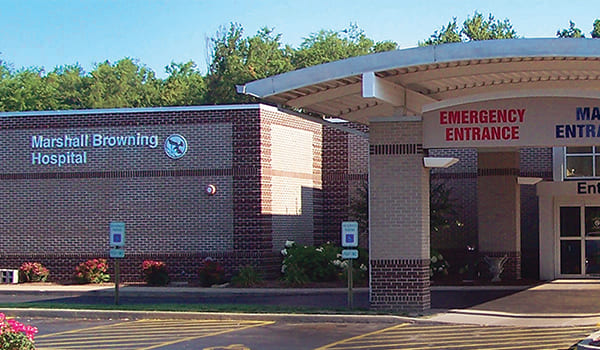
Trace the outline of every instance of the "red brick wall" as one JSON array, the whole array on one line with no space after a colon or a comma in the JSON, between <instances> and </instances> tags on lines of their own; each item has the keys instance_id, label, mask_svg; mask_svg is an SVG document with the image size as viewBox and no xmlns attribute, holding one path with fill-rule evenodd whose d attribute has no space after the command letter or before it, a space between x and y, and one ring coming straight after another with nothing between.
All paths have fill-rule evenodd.
<instances>
[{"instance_id":1,"label":"red brick wall","mask_svg":"<svg viewBox=\"0 0 600 350\"><path fill-rule=\"evenodd\" d=\"M0 176L1 214L0 232L2 236L0 262L1 267L17 267L24 261L33 260L45 263L50 269L53 280L69 280L76 265L89 258L104 257L108 254L108 224L112 221L126 221L126 257L123 261L124 280L140 279L139 267L145 258L159 258L167 262L176 279L193 277L202 257L211 256L223 262L230 274L242 264L259 265L272 276L278 269L279 257L272 253L269 217L261 215L260 178L260 110L257 106L235 107L153 109L3 114L0 129L0 161L5 165ZM31 165L31 152L62 154L66 149L32 149L31 136L38 135L52 137L98 133L116 135L137 134L159 135L158 147L90 147L71 150L75 152L87 151L87 164L56 166ZM165 138L174 132L186 137L189 147L188 152L182 159L172 160L162 151ZM218 192L209 197L204 190L209 183L215 185Z\"/></svg>"},{"instance_id":2,"label":"red brick wall","mask_svg":"<svg viewBox=\"0 0 600 350\"><path fill-rule=\"evenodd\" d=\"M465 246L471 244L477 247L477 195L476 190L477 168L477 151L473 149L455 149L439 150L429 150L430 156L451 157L456 157L460 159L458 163L447 169L437 169L431 171L431 186L442 183L452 190L460 220L464 223L464 227L456 227L446 232L440 233L432 233L430 246L443 252L445 257L450 263L452 268L458 269L466 264ZM538 201L535 191L535 186L521 186L521 256L512 256L506 269L507 275L516 273L520 269L523 277L530 278L538 278L539 271L538 212ZM520 150L520 176L541 177L548 181L552 181L552 148L525 148Z\"/></svg>"},{"instance_id":3,"label":"red brick wall","mask_svg":"<svg viewBox=\"0 0 600 350\"><path fill-rule=\"evenodd\" d=\"M269 277L277 276L280 262L279 247L274 247L273 224L290 223L290 237L293 238L294 217L284 218L272 216L272 172L269 166L272 148L269 131L273 124L312 132L313 162L306 174L286 174L292 179L309 176L312 180L310 204L311 218L303 218L305 223L312 220L312 232L307 233L316 243L339 240L339 225L347 216L348 193L357 182L366 179L367 156L366 139L288 114L273 107L250 105L234 106L46 112L6 113L0 115L0 161L4 166L0 174L0 235L0 267L17 268L23 261L40 261L50 268L54 280L69 281L75 268L83 260L108 256L108 226L111 221L124 221L126 225L126 256L122 263L123 280L139 280L141 263L145 258L165 260L174 280L194 279L201 259L209 255L224 263L229 274L245 264L259 266ZM86 134L129 135L139 133L146 135L158 135L158 147L91 147L76 149L32 149L32 136L60 137ZM67 152L86 152L87 164L52 166L31 164L31 153L57 154ZM165 155L162 144L167 136L177 132L187 139L189 150L183 158L174 161ZM209 197L204 191L208 184L216 185L217 193ZM364 127L348 125L365 132Z\"/></svg>"},{"instance_id":4,"label":"red brick wall","mask_svg":"<svg viewBox=\"0 0 600 350\"><path fill-rule=\"evenodd\" d=\"M371 260L371 307L375 309L398 311L422 311L430 308L429 264L429 260Z\"/></svg>"},{"instance_id":5,"label":"red brick wall","mask_svg":"<svg viewBox=\"0 0 600 350\"><path fill-rule=\"evenodd\" d=\"M316 235L315 240L317 244L328 242L340 242L341 223L350 219L348 209L351 200L356 197L356 193L359 187L363 187L363 182L368 181L368 127L363 125L342 122L339 126L365 133L364 136L350 133L342 129L326 126L323 130L323 210L325 218L323 224L323 231L321 235ZM366 247L367 239L360 239L361 246Z\"/></svg>"}]
</instances>

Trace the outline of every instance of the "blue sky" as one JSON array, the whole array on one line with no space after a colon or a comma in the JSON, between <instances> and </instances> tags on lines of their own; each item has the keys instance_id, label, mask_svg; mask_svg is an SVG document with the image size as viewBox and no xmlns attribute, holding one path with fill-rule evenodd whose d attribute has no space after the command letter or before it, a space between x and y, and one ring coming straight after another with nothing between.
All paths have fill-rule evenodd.
<instances>
[{"instance_id":1,"label":"blue sky","mask_svg":"<svg viewBox=\"0 0 600 350\"><path fill-rule=\"evenodd\" d=\"M364 30L367 36L377 41L390 40L397 42L401 48L411 47L424 40L456 16L460 24L476 10L486 15L491 13L498 19L508 18L519 35L523 37L554 37L557 29L566 28L571 20L589 37L593 21L600 17L600 1L518 1L508 0L486 1L402 1L306 0L298 1L244 0L122 0L3 0L0 9L0 59L16 69L23 67L42 67L49 71L59 65L79 63L88 73L96 63L108 60L113 62L125 57L137 59L156 72L159 77L165 77L164 67L171 62L195 61L205 73L208 60L207 39L214 36L220 26L228 27L231 22L241 23L247 35L253 35L262 27L267 26L282 34L282 42L298 48L303 38L322 29L341 30L354 23Z\"/></svg>"}]
</instances>

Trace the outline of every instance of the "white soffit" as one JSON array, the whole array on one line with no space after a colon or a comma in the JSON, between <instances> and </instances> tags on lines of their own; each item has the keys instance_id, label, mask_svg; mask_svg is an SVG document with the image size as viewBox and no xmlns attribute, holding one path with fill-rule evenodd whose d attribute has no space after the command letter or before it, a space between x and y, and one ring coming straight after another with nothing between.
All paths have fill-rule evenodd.
<instances>
[{"instance_id":1,"label":"white soffit","mask_svg":"<svg viewBox=\"0 0 600 350\"><path fill-rule=\"evenodd\" d=\"M272 103L357 122L368 124L371 117L378 117L421 114L424 106L444 104L444 101L465 101L477 96L493 99L503 96L518 95L520 91L563 91L563 95L574 89L592 96L600 93L600 39L507 39L448 44L391 51L351 58L294 71L248 83L238 87L238 92L258 97Z\"/></svg>"}]
</instances>

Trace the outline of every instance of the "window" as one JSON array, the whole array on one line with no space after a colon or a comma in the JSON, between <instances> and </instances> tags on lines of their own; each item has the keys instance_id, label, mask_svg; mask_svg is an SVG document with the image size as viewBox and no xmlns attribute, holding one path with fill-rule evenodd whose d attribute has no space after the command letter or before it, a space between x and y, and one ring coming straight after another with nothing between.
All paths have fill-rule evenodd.
<instances>
[{"instance_id":1,"label":"window","mask_svg":"<svg viewBox=\"0 0 600 350\"><path fill-rule=\"evenodd\" d=\"M566 147L565 152L565 170L564 179L572 179L595 178L600 177L600 146L591 146L587 147Z\"/></svg>"}]
</instances>

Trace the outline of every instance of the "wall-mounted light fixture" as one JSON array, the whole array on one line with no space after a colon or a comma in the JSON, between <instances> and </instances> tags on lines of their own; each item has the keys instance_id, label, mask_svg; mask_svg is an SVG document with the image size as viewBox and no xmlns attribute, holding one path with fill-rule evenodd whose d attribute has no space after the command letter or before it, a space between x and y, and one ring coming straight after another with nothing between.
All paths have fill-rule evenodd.
<instances>
[{"instance_id":1,"label":"wall-mounted light fixture","mask_svg":"<svg viewBox=\"0 0 600 350\"><path fill-rule=\"evenodd\" d=\"M427 168L447 168L453 165L459 161L459 159L457 158L443 157L424 157L424 166Z\"/></svg>"},{"instance_id":2,"label":"wall-mounted light fixture","mask_svg":"<svg viewBox=\"0 0 600 350\"><path fill-rule=\"evenodd\" d=\"M534 185L542 181L543 179L544 178L536 177L517 177L517 183L520 185Z\"/></svg>"},{"instance_id":3,"label":"wall-mounted light fixture","mask_svg":"<svg viewBox=\"0 0 600 350\"><path fill-rule=\"evenodd\" d=\"M215 195L217 191L217 189L215 185L210 184L208 185L207 185L205 189L206 193L210 196Z\"/></svg>"}]
</instances>

